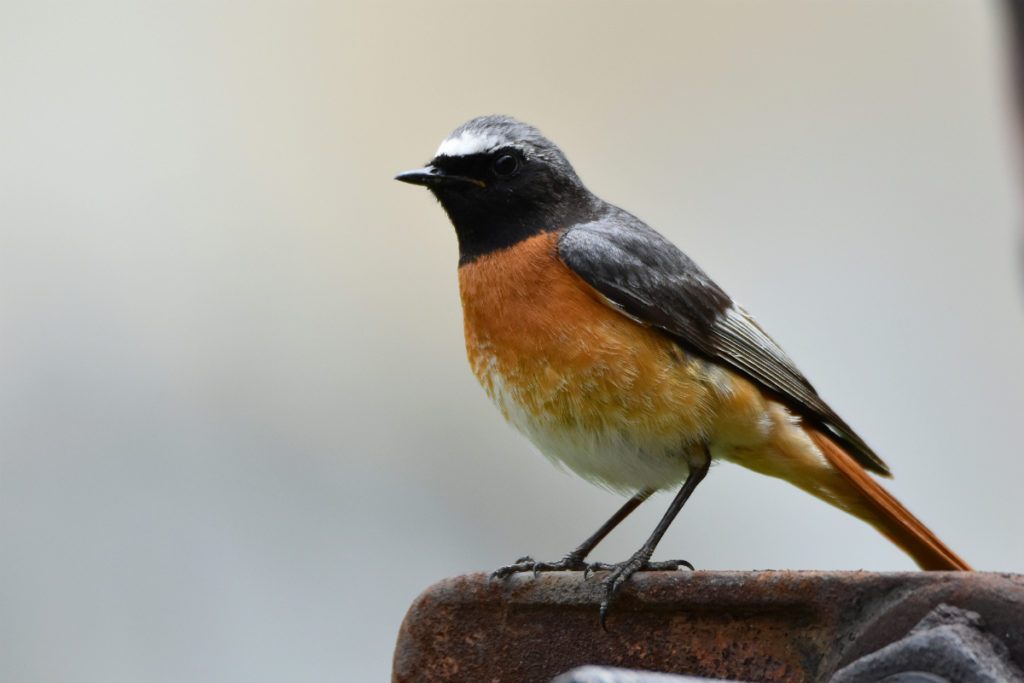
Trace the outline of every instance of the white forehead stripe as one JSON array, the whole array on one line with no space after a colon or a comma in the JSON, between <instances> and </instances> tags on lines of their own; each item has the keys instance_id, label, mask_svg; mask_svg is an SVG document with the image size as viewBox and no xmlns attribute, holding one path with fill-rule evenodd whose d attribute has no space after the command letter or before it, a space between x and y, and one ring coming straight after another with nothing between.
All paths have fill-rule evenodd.
<instances>
[{"instance_id":1,"label":"white forehead stripe","mask_svg":"<svg viewBox=\"0 0 1024 683\"><path fill-rule=\"evenodd\" d=\"M435 156L466 156L486 152L507 144L503 138L489 134L484 134L474 131L465 131L454 137L450 137L443 141L437 151Z\"/></svg>"}]
</instances>

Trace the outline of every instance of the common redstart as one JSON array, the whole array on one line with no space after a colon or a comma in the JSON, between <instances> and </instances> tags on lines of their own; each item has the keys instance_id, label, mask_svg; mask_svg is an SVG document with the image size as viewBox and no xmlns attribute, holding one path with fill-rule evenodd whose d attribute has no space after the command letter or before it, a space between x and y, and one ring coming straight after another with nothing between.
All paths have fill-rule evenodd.
<instances>
[{"instance_id":1,"label":"common redstart","mask_svg":"<svg viewBox=\"0 0 1024 683\"><path fill-rule=\"evenodd\" d=\"M397 175L399 181L426 186L440 202L454 226L459 244L459 278L467 353L473 372L501 413L547 457L599 485L633 496L590 538L556 562L538 562L527 556L493 573L498 578L521 572L608 570L601 607L602 623L616 591L637 571L692 566L686 561L650 562L656 545L716 458L785 480L872 525L927 570L970 570L969 566L868 474L891 476L888 467L839 415L830 408L784 352L743 309L678 248L635 216L598 198L585 187L561 150L533 127L506 116L485 116L468 121L446 138L427 167ZM654 492L682 485L650 537L632 557L618 564L586 563L586 557L613 528Z\"/></svg>"}]
</instances>

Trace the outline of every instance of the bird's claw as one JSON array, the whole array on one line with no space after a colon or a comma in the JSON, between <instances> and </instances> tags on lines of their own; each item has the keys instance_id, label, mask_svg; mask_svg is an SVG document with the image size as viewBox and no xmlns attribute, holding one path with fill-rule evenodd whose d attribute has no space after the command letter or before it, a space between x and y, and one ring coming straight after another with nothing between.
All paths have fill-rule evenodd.
<instances>
[{"instance_id":1,"label":"bird's claw","mask_svg":"<svg viewBox=\"0 0 1024 683\"><path fill-rule=\"evenodd\" d=\"M695 567L687 560L674 560L654 562L649 561L649 553L642 549L622 563L613 564L596 562L588 564L585 571L585 578L588 578L598 571L609 571L610 573L601 583L604 592L600 606L600 617L602 628L607 631L606 621L609 613L611 604L615 596L634 574L641 571L674 571L684 567L692 571Z\"/></svg>"},{"instance_id":2,"label":"bird's claw","mask_svg":"<svg viewBox=\"0 0 1024 683\"><path fill-rule=\"evenodd\" d=\"M695 570L694 566L687 560L666 560L668 561L650 562L645 563L640 571L677 571L685 568L691 571Z\"/></svg>"},{"instance_id":3,"label":"bird's claw","mask_svg":"<svg viewBox=\"0 0 1024 683\"><path fill-rule=\"evenodd\" d=\"M519 558L512 564L500 567L492 572L488 579L488 584L495 579L503 579L513 574L522 572L531 571L537 563L533 558L527 555Z\"/></svg>"},{"instance_id":4,"label":"bird's claw","mask_svg":"<svg viewBox=\"0 0 1024 683\"><path fill-rule=\"evenodd\" d=\"M694 567L688 560L672 560L652 562L645 562L637 571L676 571L685 568L693 572ZM615 571L625 563L617 563L617 564L598 562L594 562L586 565L585 570L585 577L588 578L598 571Z\"/></svg>"},{"instance_id":5,"label":"bird's claw","mask_svg":"<svg viewBox=\"0 0 1024 683\"><path fill-rule=\"evenodd\" d=\"M557 562L539 562L528 556L521 557L512 564L501 567L494 571L489 577L489 581L496 579L503 579L516 573L531 572L536 579L541 572L572 571L581 571L588 568L582 557L570 553Z\"/></svg>"},{"instance_id":6,"label":"bird's claw","mask_svg":"<svg viewBox=\"0 0 1024 683\"><path fill-rule=\"evenodd\" d=\"M570 571L583 571L585 580L589 580L597 571L609 571L609 575L602 581L603 595L600 607L601 626L607 631L606 621L610 610L610 606L615 596L632 576L639 571L674 571L685 567L692 571L695 567L687 560L673 560L653 562L649 561L651 550L641 549L626 561L614 564L599 562L586 563L580 555L571 552L557 562L538 562L530 556L519 557L514 563L496 569L489 577L488 583L496 579L501 580L513 574L531 572L535 578L545 572Z\"/></svg>"}]
</instances>

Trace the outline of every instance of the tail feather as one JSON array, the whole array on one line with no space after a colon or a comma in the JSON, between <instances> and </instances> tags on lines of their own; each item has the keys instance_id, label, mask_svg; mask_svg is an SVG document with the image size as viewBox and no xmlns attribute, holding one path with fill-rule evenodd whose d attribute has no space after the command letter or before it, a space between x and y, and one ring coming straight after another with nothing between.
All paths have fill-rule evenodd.
<instances>
[{"instance_id":1,"label":"tail feather","mask_svg":"<svg viewBox=\"0 0 1024 683\"><path fill-rule=\"evenodd\" d=\"M839 446L821 432L809 427L805 430L826 459L854 493L857 500L850 512L859 516L873 526L911 556L923 570L973 570L969 565L934 535L930 530L887 491L859 464Z\"/></svg>"}]
</instances>

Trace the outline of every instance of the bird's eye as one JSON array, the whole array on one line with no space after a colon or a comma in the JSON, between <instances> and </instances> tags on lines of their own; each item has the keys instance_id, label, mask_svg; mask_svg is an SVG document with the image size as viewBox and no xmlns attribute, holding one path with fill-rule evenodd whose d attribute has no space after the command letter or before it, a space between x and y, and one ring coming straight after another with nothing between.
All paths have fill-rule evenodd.
<instances>
[{"instance_id":1,"label":"bird's eye","mask_svg":"<svg viewBox=\"0 0 1024 683\"><path fill-rule=\"evenodd\" d=\"M495 158L492 164L492 171L499 177L508 177L514 175L519 169L520 162L516 156L512 154L501 154Z\"/></svg>"}]
</instances>

